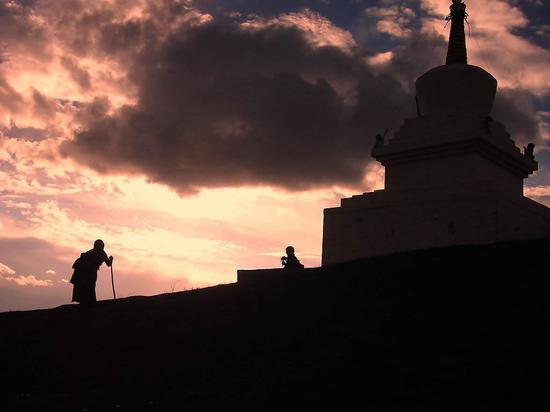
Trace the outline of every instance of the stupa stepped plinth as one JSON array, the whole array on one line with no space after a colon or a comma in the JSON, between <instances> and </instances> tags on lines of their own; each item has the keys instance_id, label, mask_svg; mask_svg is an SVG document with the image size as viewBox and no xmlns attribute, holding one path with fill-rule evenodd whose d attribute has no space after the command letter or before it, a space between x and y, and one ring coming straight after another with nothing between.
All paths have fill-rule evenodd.
<instances>
[{"instance_id":1,"label":"stupa stepped plinth","mask_svg":"<svg viewBox=\"0 0 550 412\"><path fill-rule=\"evenodd\" d=\"M468 64L464 27L467 6L459 0L454 0L450 10L451 28L446 64L432 69L418 78L415 84L418 117L406 120L401 127L386 144L377 143L371 155L385 167L385 189L341 200L341 207L325 209L323 236L323 265L405 251L465 244L484 244L510 240L532 239L550 236L550 209L524 196L523 181L539 167L531 153L523 153L516 145L502 123L490 116L497 89L497 80L482 68Z\"/></svg>"}]
</instances>

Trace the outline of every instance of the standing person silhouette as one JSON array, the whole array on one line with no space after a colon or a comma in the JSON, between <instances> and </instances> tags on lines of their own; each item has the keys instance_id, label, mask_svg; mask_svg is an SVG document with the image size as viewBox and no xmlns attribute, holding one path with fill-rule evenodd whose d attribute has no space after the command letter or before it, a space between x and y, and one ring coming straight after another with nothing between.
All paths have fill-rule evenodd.
<instances>
[{"instance_id":1,"label":"standing person silhouette","mask_svg":"<svg viewBox=\"0 0 550 412\"><path fill-rule=\"evenodd\" d=\"M113 260L113 256L108 257L104 249L105 245L103 241L99 239L94 242L94 248L82 254L74 263L73 266L74 272L70 282L74 285L73 290L72 301L87 305L94 304L96 300L95 288L97 279L97 272L103 262L108 266L112 266Z\"/></svg>"}]
</instances>

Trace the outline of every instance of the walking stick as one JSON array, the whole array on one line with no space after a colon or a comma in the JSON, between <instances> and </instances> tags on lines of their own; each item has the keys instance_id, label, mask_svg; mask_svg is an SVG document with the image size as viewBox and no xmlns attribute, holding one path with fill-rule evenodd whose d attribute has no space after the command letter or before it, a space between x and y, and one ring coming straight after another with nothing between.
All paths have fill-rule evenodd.
<instances>
[{"instance_id":1,"label":"walking stick","mask_svg":"<svg viewBox=\"0 0 550 412\"><path fill-rule=\"evenodd\" d=\"M112 287L114 300L116 300L116 296L114 282L113 270L113 266L111 262L110 271L111 269L111 275Z\"/></svg>"}]
</instances>

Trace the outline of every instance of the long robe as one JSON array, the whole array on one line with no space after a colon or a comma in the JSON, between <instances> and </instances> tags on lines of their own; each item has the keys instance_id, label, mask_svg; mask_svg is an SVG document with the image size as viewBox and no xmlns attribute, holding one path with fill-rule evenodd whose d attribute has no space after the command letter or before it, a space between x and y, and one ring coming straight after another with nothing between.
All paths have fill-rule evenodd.
<instances>
[{"instance_id":1,"label":"long robe","mask_svg":"<svg viewBox=\"0 0 550 412\"><path fill-rule=\"evenodd\" d=\"M97 278L97 272L102 263L106 263L109 267L111 263L104 250L91 249L80 256L73 264L74 272L70 282L74 285L73 290L72 301L86 304L96 302L96 296L95 289Z\"/></svg>"}]
</instances>

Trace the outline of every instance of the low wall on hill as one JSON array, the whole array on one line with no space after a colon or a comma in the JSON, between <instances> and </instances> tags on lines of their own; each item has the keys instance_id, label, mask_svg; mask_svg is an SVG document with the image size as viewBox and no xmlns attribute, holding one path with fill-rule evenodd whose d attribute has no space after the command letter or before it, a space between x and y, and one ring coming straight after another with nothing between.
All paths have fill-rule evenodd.
<instances>
[{"instance_id":1,"label":"low wall on hill","mask_svg":"<svg viewBox=\"0 0 550 412\"><path fill-rule=\"evenodd\" d=\"M265 269L243 270L237 270L237 284L262 284L282 280L289 280L295 278L299 278L315 270L316 268L296 270L287 270L280 268L275 269Z\"/></svg>"}]
</instances>

